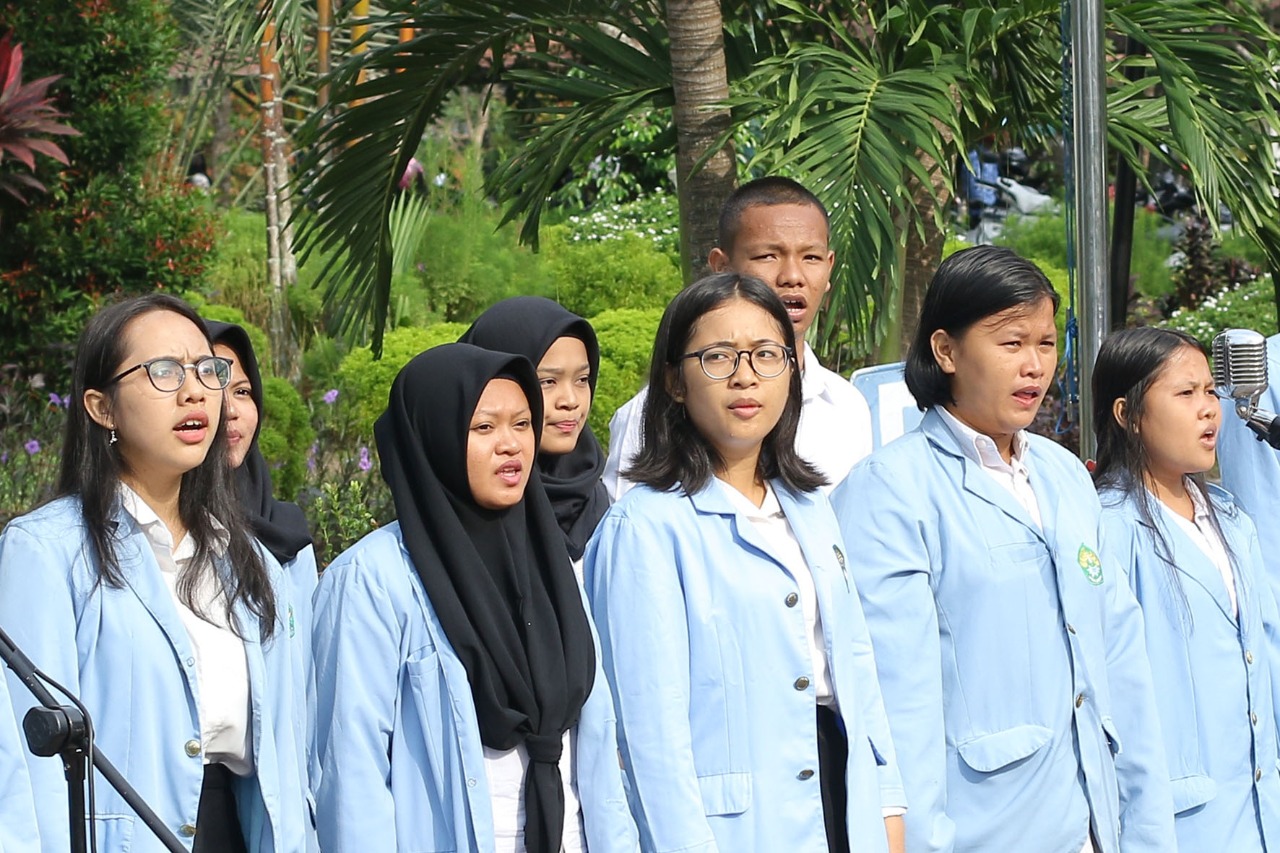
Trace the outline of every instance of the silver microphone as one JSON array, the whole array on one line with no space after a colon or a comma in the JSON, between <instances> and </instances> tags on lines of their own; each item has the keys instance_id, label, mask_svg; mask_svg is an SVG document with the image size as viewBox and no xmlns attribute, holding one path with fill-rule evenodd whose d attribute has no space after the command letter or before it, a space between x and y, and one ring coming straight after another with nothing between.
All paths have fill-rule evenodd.
<instances>
[{"instance_id":1,"label":"silver microphone","mask_svg":"<svg viewBox=\"0 0 1280 853\"><path fill-rule=\"evenodd\" d=\"M1265 337L1256 331L1245 329L1228 329L1215 336L1212 342L1213 370L1215 389L1220 398L1233 400L1237 414L1261 440L1266 440L1275 448L1280 441L1280 419L1275 414L1258 408L1258 401L1268 385L1267 343Z\"/></svg>"},{"instance_id":2,"label":"silver microphone","mask_svg":"<svg viewBox=\"0 0 1280 853\"><path fill-rule=\"evenodd\" d=\"M1213 374L1217 393L1220 397L1235 400L1238 404L1247 400L1249 408L1255 406L1268 385L1266 337L1255 331L1247 329L1226 329L1212 340Z\"/></svg>"}]
</instances>

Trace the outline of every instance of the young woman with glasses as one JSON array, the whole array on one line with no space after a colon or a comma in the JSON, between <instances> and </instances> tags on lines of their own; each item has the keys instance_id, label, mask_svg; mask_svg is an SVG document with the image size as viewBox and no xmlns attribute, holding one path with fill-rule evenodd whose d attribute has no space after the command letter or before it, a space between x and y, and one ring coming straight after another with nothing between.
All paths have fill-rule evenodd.
<instances>
[{"instance_id":1,"label":"young woman with glasses","mask_svg":"<svg viewBox=\"0 0 1280 853\"><path fill-rule=\"evenodd\" d=\"M168 295L154 294L124 301L100 311L85 328L76 354L58 498L9 524L0 538L0 625L41 669L80 698L92 715L95 742L173 833L201 852L305 850L304 819L307 809L294 706L304 700L291 673L297 629L288 624L278 565L269 570L238 509L227 453L223 395L231 375L229 361L215 356L202 322L188 305ZM100 851L156 851L164 849L113 789L99 778L90 828ZM58 759L25 757L35 800L41 850L69 848L66 786ZM28 691L10 676L9 694L18 718L34 703Z\"/></svg>"},{"instance_id":2,"label":"young woman with glasses","mask_svg":"<svg viewBox=\"0 0 1280 853\"><path fill-rule=\"evenodd\" d=\"M834 514L820 488L825 480L793 447L802 399L793 327L779 297L759 279L720 273L689 286L668 305L656 338L644 411L642 449L625 476L639 484L607 513L585 551L586 583L618 709L620 751L644 850L900 850L901 795L869 638Z\"/></svg>"}]
</instances>

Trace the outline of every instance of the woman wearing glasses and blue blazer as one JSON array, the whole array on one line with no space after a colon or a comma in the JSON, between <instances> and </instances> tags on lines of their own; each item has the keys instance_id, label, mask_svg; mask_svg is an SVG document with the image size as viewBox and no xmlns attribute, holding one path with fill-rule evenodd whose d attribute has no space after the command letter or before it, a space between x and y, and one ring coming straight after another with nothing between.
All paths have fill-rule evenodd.
<instances>
[{"instance_id":1,"label":"woman wearing glasses and blue blazer","mask_svg":"<svg viewBox=\"0 0 1280 853\"><path fill-rule=\"evenodd\" d=\"M77 350L58 498L9 524L0 538L0 624L38 667L79 697L93 717L95 741L170 830L198 853L290 853L305 850L306 790L294 721L301 694L291 673L298 639L279 566L264 560L238 509L227 453L223 401L231 365L214 355L200 318L183 301L154 293L105 308L88 323ZM59 760L26 755L42 851L69 849L66 788ZM89 823L100 851L144 853L165 849L112 788L98 779L96 813ZM33 702L25 688L9 675L9 699L19 720Z\"/></svg>"},{"instance_id":2,"label":"woman wearing glasses and blue blazer","mask_svg":"<svg viewBox=\"0 0 1280 853\"><path fill-rule=\"evenodd\" d=\"M768 286L750 277L722 273L693 284L671 302L657 332L644 415L644 445L626 476L639 484L608 512L588 545L584 562L586 585L616 701L620 750L644 850L659 851L901 850L902 797L870 643L835 517L820 487L824 478L793 449L802 398L792 328L783 305Z\"/></svg>"}]
</instances>

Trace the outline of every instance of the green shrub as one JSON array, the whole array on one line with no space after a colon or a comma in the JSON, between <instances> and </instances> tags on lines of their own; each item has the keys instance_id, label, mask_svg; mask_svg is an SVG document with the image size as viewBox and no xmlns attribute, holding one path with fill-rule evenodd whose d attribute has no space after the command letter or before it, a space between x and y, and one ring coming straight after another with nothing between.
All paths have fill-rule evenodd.
<instances>
[{"instance_id":1,"label":"green shrub","mask_svg":"<svg viewBox=\"0 0 1280 853\"><path fill-rule=\"evenodd\" d=\"M446 321L470 323L488 306L506 297L523 294L550 295L551 278L540 255L519 244L517 229L510 227L499 228L500 214L482 198L464 193L460 199L437 210L426 227L423 240L417 251L413 275L419 283L421 290L410 290L407 280L401 283L402 292L418 303L414 311L423 310Z\"/></svg>"},{"instance_id":2,"label":"green shrub","mask_svg":"<svg viewBox=\"0 0 1280 853\"><path fill-rule=\"evenodd\" d=\"M575 240L565 225L545 228L541 245L554 281L554 298L569 310L581 316L592 317L606 310L627 308L642 309L665 305L683 284L678 264L651 244L650 240L626 232L604 241Z\"/></svg>"},{"instance_id":3,"label":"green shrub","mask_svg":"<svg viewBox=\"0 0 1280 853\"><path fill-rule=\"evenodd\" d=\"M1250 328L1266 335L1275 334L1278 329L1274 291L1271 275L1261 275L1254 281L1232 290L1227 290L1205 299L1199 308L1190 311L1176 310L1168 321L1168 325L1192 335L1209 347L1215 335L1227 328Z\"/></svg>"},{"instance_id":4,"label":"green shrub","mask_svg":"<svg viewBox=\"0 0 1280 853\"><path fill-rule=\"evenodd\" d=\"M403 328L390 331L384 338L382 359L375 361L370 350L363 348L352 351L343 358L337 372L337 387L346 407L352 412L353 420L360 435L371 436L373 423L386 408L390 388L396 375L414 356L437 345L455 341L469 326L459 323L443 323L425 328Z\"/></svg>"},{"instance_id":5,"label":"green shrub","mask_svg":"<svg viewBox=\"0 0 1280 853\"><path fill-rule=\"evenodd\" d=\"M589 420L592 430L603 446L607 449L610 437L608 423L614 412L638 392L646 382L655 335L665 307L641 309L628 308L605 311L590 319L597 336L601 352L601 367Z\"/></svg>"},{"instance_id":6,"label":"green shrub","mask_svg":"<svg viewBox=\"0 0 1280 853\"><path fill-rule=\"evenodd\" d=\"M272 479L276 496L282 500L295 501L306 480L308 452L316 435L311 425L308 410L297 390L285 380L273 377L263 379L264 409L259 437L259 446L272 472Z\"/></svg>"},{"instance_id":7,"label":"green shrub","mask_svg":"<svg viewBox=\"0 0 1280 853\"><path fill-rule=\"evenodd\" d=\"M1169 294L1173 288L1171 273L1164 262L1172 251L1171 241L1157 233L1166 224L1161 216L1138 208L1135 213L1130 272L1136 291L1143 296L1158 297ZM1035 258L1060 269L1066 269L1067 263L1065 219L1060 215L1012 216L1006 221L1003 233L997 242L1014 250L1024 257Z\"/></svg>"},{"instance_id":8,"label":"green shrub","mask_svg":"<svg viewBox=\"0 0 1280 853\"><path fill-rule=\"evenodd\" d=\"M216 240L216 216L208 199L200 192L163 183L130 183L109 175L93 179L82 189L57 188L25 217L5 222L5 239L0 241L0 269L8 270L0 278L6 298L0 299L0 339L6 342L5 362L18 362L33 372L43 372L51 382L61 385L69 370L73 344L87 319L106 298L147 292L159 289L182 295L201 286Z\"/></svg>"}]
</instances>

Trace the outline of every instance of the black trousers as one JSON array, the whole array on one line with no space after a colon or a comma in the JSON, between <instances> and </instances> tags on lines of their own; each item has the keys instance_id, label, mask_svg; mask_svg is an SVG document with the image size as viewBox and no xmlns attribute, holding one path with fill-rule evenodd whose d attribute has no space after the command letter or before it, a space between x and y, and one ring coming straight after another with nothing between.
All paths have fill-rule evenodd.
<instances>
[{"instance_id":1,"label":"black trousers","mask_svg":"<svg viewBox=\"0 0 1280 853\"><path fill-rule=\"evenodd\" d=\"M850 849L847 822L847 799L846 772L848 756L848 744L842 721L837 713L827 706L819 705L817 709L817 738L819 761L819 772L825 827L830 853L849 853Z\"/></svg>"},{"instance_id":2,"label":"black trousers","mask_svg":"<svg viewBox=\"0 0 1280 853\"><path fill-rule=\"evenodd\" d=\"M204 766L204 777L199 805L192 853L247 853L232 786L234 775L225 765L213 763Z\"/></svg>"}]
</instances>

